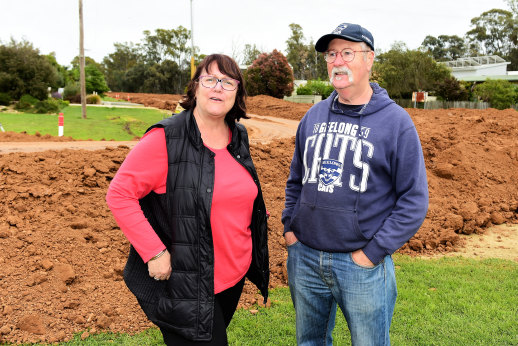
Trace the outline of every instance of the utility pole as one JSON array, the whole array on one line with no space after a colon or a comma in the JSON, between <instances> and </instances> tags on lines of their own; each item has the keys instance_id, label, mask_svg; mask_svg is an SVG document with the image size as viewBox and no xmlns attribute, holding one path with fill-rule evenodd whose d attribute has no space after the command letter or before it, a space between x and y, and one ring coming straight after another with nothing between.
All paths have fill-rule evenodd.
<instances>
[{"instance_id":1,"label":"utility pole","mask_svg":"<svg viewBox=\"0 0 518 346\"><path fill-rule=\"evenodd\" d=\"M194 58L194 52L193 27L193 15L192 4L193 0L190 0L191 19L191 79L192 79L195 73Z\"/></svg>"},{"instance_id":2,"label":"utility pole","mask_svg":"<svg viewBox=\"0 0 518 346\"><path fill-rule=\"evenodd\" d=\"M82 0L79 0L79 11L80 33L80 41L79 39L80 47L79 63L80 75L81 101L82 109L82 118L85 119L87 118L86 111L86 98L85 75L85 66L84 43L83 19L83 11Z\"/></svg>"}]
</instances>

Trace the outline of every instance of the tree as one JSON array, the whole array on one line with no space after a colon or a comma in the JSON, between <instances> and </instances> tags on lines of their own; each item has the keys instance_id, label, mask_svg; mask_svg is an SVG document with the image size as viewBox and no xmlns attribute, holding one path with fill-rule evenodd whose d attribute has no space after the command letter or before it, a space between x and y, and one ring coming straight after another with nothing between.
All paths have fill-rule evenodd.
<instances>
[{"instance_id":1,"label":"tree","mask_svg":"<svg viewBox=\"0 0 518 346\"><path fill-rule=\"evenodd\" d=\"M151 66L156 63L160 64L166 60L170 60L175 61L177 65L182 72L178 76L179 80L176 83L177 87L182 86L189 80L190 62L191 50L192 50L188 43L191 37L191 31L181 26L176 29L172 29L168 30L164 29L155 29L155 35L151 35L149 31L144 31L145 37L142 44L145 54L147 63Z\"/></svg>"},{"instance_id":2,"label":"tree","mask_svg":"<svg viewBox=\"0 0 518 346\"><path fill-rule=\"evenodd\" d=\"M511 49L516 48L518 41L518 22L513 18L513 14L508 11L500 9L493 9L482 13L479 17L471 18L471 25L475 27L466 33L466 35L470 43L478 44L479 47L485 55L498 55L504 58L509 56Z\"/></svg>"},{"instance_id":3,"label":"tree","mask_svg":"<svg viewBox=\"0 0 518 346\"><path fill-rule=\"evenodd\" d=\"M243 64L247 65L247 66L252 64L258 57L261 53L261 52L256 46L256 45L245 44L245 47L243 51Z\"/></svg>"},{"instance_id":4,"label":"tree","mask_svg":"<svg viewBox=\"0 0 518 346\"><path fill-rule=\"evenodd\" d=\"M45 56L45 57L48 61L56 70L58 74L57 87L64 87L65 85L73 80L71 72L66 66L63 66L58 63L56 59L55 52L51 52L50 54L46 55Z\"/></svg>"},{"instance_id":5,"label":"tree","mask_svg":"<svg viewBox=\"0 0 518 346\"><path fill-rule=\"evenodd\" d=\"M86 92L90 94L94 92L94 91L100 94L102 94L107 91L110 90L106 83L103 71L103 66L90 57L85 57L85 82ZM72 61L72 67L71 71L72 81L68 84L74 84L79 81L80 77L79 64L79 57L75 57Z\"/></svg>"},{"instance_id":6,"label":"tree","mask_svg":"<svg viewBox=\"0 0 518 346\"><path fill-rule=\"evenodd\" d=\"M433 36L427 35L421 45L421 47L432 54L433 58L437 61L442 61L455 60L467 54L467 48L463 39L456 35L449 36L447 35L439 35L437 38Z\"/></svg>"},{"instance_id":7,"label":"tree","mask_svg":"<svg viewBox=\"0 0 518 346\"><path fill-rule=\"evenodd\" d=\"M447 101L467 101L469 98L469 93L466 89L464 85L459 82L455 77L451 76L436 82L435 90L435 94L439 97Z\"/></svg>"},{"instance_id":8,"label":"tree","mask_svg":"<svg viewBox=\"0 0 518 346\"><path fill-rule=\"evenodd\" d=\"M102 64L97 62L92 58L87 56L85 56L85 68L87 64L88 65L93 65L100 71L104 73L104 68ZM77 56L71 61L72 69L79 69L79 56Z\"/></svg>"},{"instance_id":9,"label":"tree","mask_svg":"<svg viewBox=\"0 0 518 346\"><path fill-rule=\"evenodd\" d=\"M508 65L508 70L510 71L514 71L518 70L518 48L512 48L509 54L509 61L512 63Z\"/></svg>"},{"instance_id":10,"label":"tree","mask_svg":"<svg viewBox=\"0 0 518 346\"><path fill-rule=\"evenodd\" d=\"M12 40L8 45L0 45L0 93L7 93L12 99L17 100L24 94L28 94L40 100L45 100L48 96L48 88L58 88L58 74L55 67L49 61L46 57L39 54L39 50L35 49L32 44L26 41L18 42Z\"/></svg>"},{"instance_id":11,"label":"tree","mask_svg":"<svg viewBox=\"0 0 518 346\"><path fill-rule=\"evenodd\" d=\"M142 86L142 91L153 93L165 93L180 94L184 93L183 86L178 84L178 81L186 78L187 76L181 77L181 74L186 72L180 70L176 62L170 60L166 60L159 64L155 64L148 69L145 76L145 80Z\"/></svg>"},{"instance_id":12,"label":"tree","mask_svg":"<svg viewBox=\"0 0 518 346\"><path fill-rule=\"evenodd\" d=\"M421 45L421 47L430 53L436 61L440 61L444 59L446 55L445 42L433 36L427 35L423 41Z\"/></svg>"},{"instance_id":13,"label":"tree","mask_svg":"<svg viewBox=\"0 0 518 346\"><path fill-rule=\"evenodd\" d=\"M114 43L115 52L111 53L103 59L103 63L107 84L112 91L123 91L126 80L126 75L129 70L144 60L144 59L140 46L136 46L132 43Z\"/></svg>"},{"instance_id":14,"label":"tree","mask_svg":"<svg viewBox=\"0 0 518 346\"><path fill-rule=\"evenodd\" d=\"M122 86L122 90L129 92L143 92L147 91L143 88L145 82L147 78L147 74L149 66L143 62L140 62L128 70L125 76Z\"/></svg>"},{"instance_id":15,"label":"tree","mask_svg":"<svg viewBox=\"0 0 518 346\"><path fill-rule=\"evenodd\" d=\"M518 0L506 0L507 4L508 4L509 8L516 18L517 15L518 17Z\"/></svg>"},{"instance_id":16,"label":"tree","mask_svg":"<svg viewBox=\"0 0 518 346\"><path fill-rule=\"evenodd\" d=\"M285 56L275 49L272 53L262 53L245 72L245 78L247 90L250 96L259 95L267 95L279 98L291 95L294 87L293 83L294 79L292 71Z\"/></svg>"},{"instance_id":17,"label":"tree","mask_svg":"<svg viewBox=\"0 0 518 346\"><path fill-rule=\"evenodd\" d=\"M140 44L127 43L123 44L119 43L115 44L115 51L103 59L103 66L105 67L108 84L112 90L134 92L175 93L183 93L186 85L190 78L190 58L192 49L188 44L192 33L180 25L177 29L156 29L153 34L147 30L143 32L144 38ZM195 63L201 61L205 55L197 55L197 47L194 47L194 54Z\"/></svg>"},{"instance_id":18,"label":"tree","mask_svg":"<svg viewBox=\"0 0 518 346\"><path fill-rule=\"evenodd\" d=\"M506 80L495 80L487 79L484 83L476 85L474 89L474 94L484 101L489 102L492 107L499 109L505 109L518 102L518 86L515 85Z\"/></svg>"},{"instance_id":19,"label":"tree","mask_svg":"<svg viewBox=\"0 0 518 346\"><path fill-rule=\"evenodd\" d=\"M518 70L518 48L516 44L514 48L513 46L510 50L508 58L511 63L512 64L508 65L508 70L513 71L514 71ZM514 17L514 20L516 24L518 21L518 0L508 0L506 1ZM514 32L513 35L512 40L516 42L518 33Z\"/></svg>"},{"instance_id":20,"label":"tree","mask_svg":"<svg viewBox=\"0 0 518 346\"><path fill-rule=\"evenodd\" d=\"M85 66L85 81L86 91L89 95L95 92L99 94L103 94L105 92L109 90L104 77L103 73L98 69L96 65L92 64Z\"/></svg>"},{"instance_id":21,"label":"tree","mask_svg":"<svg viewBox=\"0 0 518 346\"><path fill-rule=\"evenodd\" d=\"M376 77L381 86L385 88L391 97L400 98L409 98L414 91L434 91L437 86L437 81L442 81L450 76L450 71L445 65L437 63L433 58L430 53L417 50L409 50L403 42L396 42L388 52L380 54L376 57L374 69L376 72Z\"/></svg>"},{"instance_id":22,"label":"tree","mask_svg":"<svg viewBox=\"0 0 518 346\"><path fill-rule=\"evenodd\" d=\"M322 53L316 51L314 47L315 47L314 42L310 41L308 48L308 71L309 69L308 79L317 80L326 80L329 78L327 68L327 64Z\"/></svg>"},{"instance_id":23,"label":"tree","mask_svg":"<svg viewBox=\"0 0 518 346\"><path fill-rule=\"evenodd\" d=\"M466 56L467 50L466 45L464 39L456 35L450 35L452 36L444 35L440 35L438 39L444 40L447 44L447 59L451 60L455 60L461 57Z\"/></svg>"},{"instance_id":24,"label":"tree","mask_svg":"<svg viewBox=\"0 0 518 346\"><path fill-rule=\"evenodd\" d=\"M292 23L289 26L292 32L292 34L286 42L287 46L287 59L291 66L292 66L295 79L309 80L314 79L328 79L326 64L322 55L315 50L313 40L309 44L305 44L301 25Z\"/></svg>"},{"instance_id":25,"label":"tree","mask_svg":"<svg viewBox=\"0 0 518 346\"><path fill-rule=\"evenodd\" d=\"M304 36L302 31L302 27L297 24L293 23L289 25L291 30L292 34L286 42L287 46L287 60L293 69L294 79L305 79L307 67L308 51L307 47L304 43Z\"/></svg>"}]
</instances>

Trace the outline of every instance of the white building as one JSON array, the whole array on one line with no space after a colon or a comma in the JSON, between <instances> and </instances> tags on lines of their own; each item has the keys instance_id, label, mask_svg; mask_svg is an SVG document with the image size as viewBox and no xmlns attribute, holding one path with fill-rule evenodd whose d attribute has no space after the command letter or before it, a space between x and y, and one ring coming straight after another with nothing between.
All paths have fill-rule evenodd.
<instances>
[{"instance_id":1,"label":"white building","mask_svg":"<svg viewBox=\"0 0 518 346\"><path fill-rule=\"evenodd\" d=\"M451 68L453 77L459 80L473 82L482 82L489 78L492 79L500 79L512 81L518 81L518 75L513 72L517 71L507 71L507 66L511 63L498 56L494 55L492 56L484 56L464 58L460 58L454 61L440 62Z\"/></svg>"}]
</instances>

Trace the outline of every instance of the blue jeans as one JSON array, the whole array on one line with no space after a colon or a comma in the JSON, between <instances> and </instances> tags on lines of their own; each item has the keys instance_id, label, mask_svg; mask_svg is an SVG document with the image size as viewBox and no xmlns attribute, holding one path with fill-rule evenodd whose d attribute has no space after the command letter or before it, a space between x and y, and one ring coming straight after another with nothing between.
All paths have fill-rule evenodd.
<instances>
[{"instance_id":1,"label":"blue jeans","mask_svg":"<svg viewBox=\"0 0 518 346\"><path fill-rule=\"evenodd\" d=\"M343 312L351 334L352 345L390 345L389 331L397 294L394 266L391 256L386 256L382 262L373 267L365 267L357 264L352 260L351 253L332 253L316 250L306 246L299 241L288 247L288 255L287 266L290 291L296 314L296 336L298 345L332 345L332 333L335 323L337 304Z\"/></svg>"}]
</instances>

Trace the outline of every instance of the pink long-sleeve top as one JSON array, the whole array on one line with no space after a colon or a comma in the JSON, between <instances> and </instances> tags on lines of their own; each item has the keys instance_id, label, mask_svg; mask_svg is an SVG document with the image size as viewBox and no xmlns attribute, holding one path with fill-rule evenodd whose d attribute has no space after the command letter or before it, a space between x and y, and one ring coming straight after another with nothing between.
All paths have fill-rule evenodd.
<instances>
[{"instance_id":1,"label":"pink long-sleeve top","mask_svg":"<svg viewBox=\"0 0 518 346\"><path fill-rule=\"evenodd\" d=\"M218 293L233 286L242 279L248 270L252 257L252 243L250 227L254 201L259 191L248 171L232 157L226 148L220 149L209 148L215 155L215 177L211 213L211 224L214 248L214 292ZM168 158L163 128L155 128L147 133L129 153L110 184L106 198L107 203L122 231L144 261L147 262L155 255L166 248L152 228L140 208L139 200L152 191L158 194L166 193L167 166Z\"/></svg>"}]
</instances>

